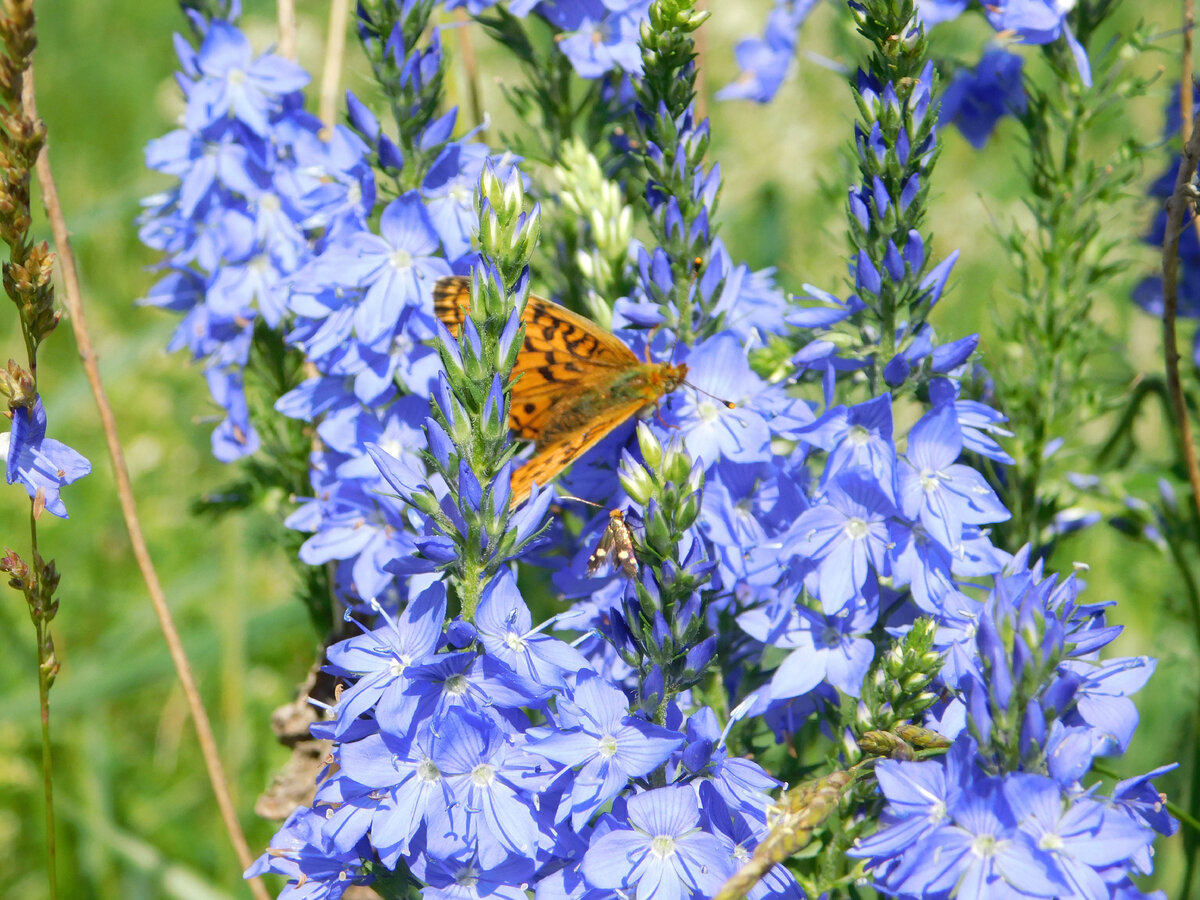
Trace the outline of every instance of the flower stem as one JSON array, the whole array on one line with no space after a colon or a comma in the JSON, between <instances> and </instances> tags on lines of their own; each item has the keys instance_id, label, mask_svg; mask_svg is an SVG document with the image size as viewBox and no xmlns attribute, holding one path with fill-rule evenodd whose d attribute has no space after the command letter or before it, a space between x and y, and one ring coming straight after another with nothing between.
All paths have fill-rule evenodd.
<instances>
[{"instance_id":1,"label":"flower stem","mask_svg":"<svg viewBox=\"0 0 1200 900\"><path fill-rule=\"evenodd\" d=\"M53 679L53 670L57 668L57 663L53 661L53 649L48 627L39 620L35 625L39 665L39 701L41 721L42 761L46 839L46 856L48 896L53 900L58 896L56 868L56 833L53 791L53 763L50 728L49 692Z\"/></svg>"}]
</instances>

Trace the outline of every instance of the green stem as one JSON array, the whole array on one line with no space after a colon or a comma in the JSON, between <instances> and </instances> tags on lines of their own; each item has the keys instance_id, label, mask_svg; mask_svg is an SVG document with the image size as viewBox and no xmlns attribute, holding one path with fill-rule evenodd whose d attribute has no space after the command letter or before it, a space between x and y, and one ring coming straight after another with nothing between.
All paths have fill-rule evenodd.
<instances>
[{"instance_id":1,"label":"green stem","mask_svg":"<svg viewBox=\"0 0 1200 900\"><path fill-rule=\"evenodd\" d=\"M46 838L46 860L49 897L54 900L58 897L56 866L56 836L53 794L53 763L50 730L49 703L53 659L47 652L49 648L49 634L45 625L39 621L36 626L39 665L38 669L39 699L41 719L42 759Z\"/></svg>"},{"instance_id":2,"label":"green stem","mask_svg":"<svg viewBox=\"0 0 1200 900\"><path fill-rule=\"evenodd\" d=\"M1190 849L1186 854L1185 871L1183 881L1184 893L1180 896L1185 896L1192 883L1196 866L1196 854L1195 849L1200 830L1194 826L1200 818L1200 762L1193 756L1189 761L1190 769L1188 781L1187 819L1193 826L1189 839L1185 839L1185 843ZM1168 548L1184 581L1194 640L1200 651L1200 591L1182 549L1175 540L1167 540ZM1193 738L1191 746L1200 738L1200 692L1197 692L1191 727Z\"/></svg>"},{"instance_id":3,"label":"green stem","mask_svg":"<svg viewBox=\"0 0 1200 900\"><path fill-rule=\"evenodd\" d=\"M34 625L37 645L39 701L41 724L42 762L46 840L46 860L49 898L56 900L57 895L55 815L53 801L53 762L50 729L49 695L57 665L47 620L46 597L42 585L44 568L38 551L37 524L31 500L30 514L31 554L33 575L25 591Z\"/></svg>"},{"instance_id":4,"label":"green stem","mask_svg":"<svg viewBox=\"0 0 1200 900\"><path fill-rule=\"evenodd\" d=\"M482 598L482 592L485 581L485 564L479 559L473 557L462 559L462 570L459 586L462 619L467 622L473 622L474 615Z\"/></svg>"}]
</instances>

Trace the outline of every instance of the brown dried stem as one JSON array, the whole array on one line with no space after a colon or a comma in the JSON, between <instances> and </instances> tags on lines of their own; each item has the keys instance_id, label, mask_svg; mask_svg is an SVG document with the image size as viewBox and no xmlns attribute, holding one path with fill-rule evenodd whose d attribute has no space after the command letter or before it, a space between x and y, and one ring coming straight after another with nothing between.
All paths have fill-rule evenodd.
<instances>
[{"instance_id":1,"label":"brown dried stem","mask_svg":"<svg viewBox=\"0 0 1200 900\"><path fill-rule=\"evenodd\" d=\"M318 115L324 126L324 133L329 137L336 122L339 84L344 58L347 36L347 22L349 14L349 0L332 0L331 4L324 60L319 95Z\"/></svg>"},{"instance_id":2,"label":"brown dried stem","mask_svg":"<svg viewBox=\"0 0 1200 900\"><path fill-rule=\"evenodd\" d=\"M456 11L456 17L459 23L457 33L467 85L468 99L474 126L483 124L483 115L479 68L470 33L471 19L466 10L461 8Z\"/></svg>"},{"instance_id":3,"label":"brown dried stem","mask_svg":"<svg viewBox=\"0 0 1200 900\"><path fill-rule=\"evenodd\" d=\"M212 789L226 829L242 867L247 869L254 861L237 818L211 726L198 691L194 677L144 538L128 471L113 412L100 377L97 358L86 324L79 278L47 151L44 147L36 165L37 176L42 190L44 206L51 225L64 284L65 304L77 343L78 352L97 405L117 485L117 493L134 554L147 588L193 720ZM25 105L32 117L37 117L31 67L24 86ZM270 895L260 879L254 877L249 883L254 896L260 900L270 900Z\"/></svg>"},{"instance_id":4,"label":"brown dried stem","mask_svg":"<svg viewBox=\"0 0 1200 900\"><path fill-rule=\"evenodd\" d=\"M778 805L768 810L769 832L757 846L750 860L724 884L713 900L740 900L764 878L770 870L801 850L810 842L818 827L830 817L837 808L846 790L855 780L854 770L839 770L817 779L803 783L785 794Z\"/></svg>"},{"instance_id":5,"label":"brown dried stem","mask_svg":"<svg viewBox=\"0 0 1200 900\"><path fill-rule=\"evenodd\" d=\"M1200 132L1195 123L1193 72L1193 32L1195 20L1194 0L1183 0L1183 48L1181 64L1180 103L1184 149L1173 192L1167 203L1167 217L1163 245L1163 346L1167 388L1173 412L1179 447L1189 481L1195 522L1200 524L1200 468L1180 374L1177 335L1179 245L1185 217L1190 211L1193 226L1200 240L1200 220L1197 216L1192 182L1200 159ZM1185 895L1193 878L1195 866L1195 839L1185 834L1186 860L1183 884ZM1200 799L1200 767L1193 765L1189 805L1194 814ZM1191 617L1198 647L1200 647L1200 608L1196 607L1194 594L1190 594L1192 601ZM1193 728L1200 722L1200 712L1193 720Z\"/></svg>"},{"instance_id":6,"label":"brown dried stem","mask_svg":"<svg viewBox=\"0 0 1200 900\"><path fill-rule=\"evenodd\" d=\"M1176 326L1179 295L1179 247L1185 216L1195 213L1195 199L1192 181L1200 161L1200 132L1193 117L1184 119L1185 144L1173 192L1166 205L1167 215L1162 252L1163 288L1163 340L1167 387L1174 415L1181 455L1187 472L1196 520L1200 523L1200 467L1180 374ZM1185 40L1186 53L1183 68L1186 81L1181 98L1181 109L1185 108L1184 96L1190 101L1192 91L1190 53L1190 37Z\"/></svg>"},{"instance_id":7,"label":"brown dried stem","mask_svg":"<svg viewBox=\"0 0 1200 900\"><path fill-rule=\"evenodd\" d=\"M280 56L293 61L297 58L297 43L296 39L297 21L294 0L277 0L277 16L279 35L276 51Z\"/></svg>"}]
</instances>

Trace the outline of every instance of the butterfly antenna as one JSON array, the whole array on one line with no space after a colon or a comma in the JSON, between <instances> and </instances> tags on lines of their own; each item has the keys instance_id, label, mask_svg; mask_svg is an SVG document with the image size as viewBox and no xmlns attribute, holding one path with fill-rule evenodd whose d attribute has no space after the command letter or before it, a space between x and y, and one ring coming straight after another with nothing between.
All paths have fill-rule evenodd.
<instances>
[{"instance_id":1,"label":"butterfly antenna","mask_svg":"<svg viewBox=\"0 0 1200 900\"><path fill-rule=\"evenodd\" d=\"M558 500L572 501L588 505L597 508L603 508L604 504L597 503L577 496L565 494L558 494L557 497Z\"/></svg>"},{"instance_id":2,"label":"butterfly antenna","mask_svg":"<svg viewBox=\"0 0 1200 900\"><path fill-rule=\"evenodd\" d=\"M737 408L737 405L733 402L720 397L690 382L685 382L686 385L697 392L717 401L728 409L732 410Z\"/></svg>"}]
</instances>

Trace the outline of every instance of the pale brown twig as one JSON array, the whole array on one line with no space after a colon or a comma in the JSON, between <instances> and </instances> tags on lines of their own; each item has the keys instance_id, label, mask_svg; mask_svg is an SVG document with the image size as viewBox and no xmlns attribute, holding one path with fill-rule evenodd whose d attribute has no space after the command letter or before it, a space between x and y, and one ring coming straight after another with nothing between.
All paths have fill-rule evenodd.
<instances>
[{"instance_id":1,"label":"pale brown twig","mask_svg":"<svg viewBox=\"0 0 1200 900\"><path fill-rule=\"evenodd\" d=\"M85 321L79 278L46 147L35 165L47 215L50 221L64 285L65 304L77 343L78 352L97 405L117 484L117 493L134 554L149 594L195 725L198 740L209 778L226 829L243 869L248 868L253 860L234 808L210 723L202 703L192 672L143 535L126 463L113 412L100 377L97 359ZM31 118L37 116L31 67L25 76L24 99ZM270 896L260 878L248 882L257 900L270 900Z\"/></svg>"},{"instance_id":2,"label":"pale brown twig","mask_svg":"<svg viewBox=\"0 0 1200 900\"><path fill-rule=\"evenodd\" d=\"M1182 134L1185 145L1190 139L1194 114L1193 104L1194 92L1192 83L1193 61L1193 35L1195 24L1195 9L1193 0L1183 0L1183 11L1181 81L1180 108L1182 120Z\"/></svg>"},{"instance_id":3,"label":"pale brown twig","mask_svg":"<svg viewBox=\"0 0 1200 900\"><path fill-rule=\"evenodd\" d=\"M694 120L698 123L707 119L707 69L702 58L705 54L707 41L705 36L707 29L700 27L694 34L694 50L696 57L694 63L696 77L695 81ZM703 4L697 0L696 11L703 10Z\"/></svg>"},{"instance_id":4,"label":"pale brown twig","mask_svg":"<svg viewBox=\"0 0 1200 900\"><path fill-rule=\"evenodd\" d=\"M343 64L346 43L347 21L349 13L349 0L332 0L331 4L325 55L320 88L318 114L324 126L324 134L329 137L336 122L339 81Z\"/></svg>"},{"instance_id":5,"label":"pale brown twig","mask_svg":"<svg viewBox=\"0 0 1200 900\"><path fill-rule=\"evenodd\" d=\"M290 60L295 60L297 56L297 49L296 32L297 24L294 0L277 0L277 17L279 33L279 38L276 48L278 55Z\"/></svg>"},{"instance_id":6,"label":"pale brown twig","mask_svg":"<svg viewBox=\"0 0 1200 900\"><path fill-rule=\"evenodd\" d=\"M472 115L474 125L478 126L483 123L483 114L478 65L469 31L471 20L465 9L459 8L456 12L456 16L460 24L457 30L458 38L467 82L468 100Z\"/></svg>"},{"instance_id":7,"label":"pale brown twig","mask_svg":"<svg viewBox=\"0 0 1200 900\"><path fill-rule=\"evenodd\" d=\"M1200 470L1179 371L1179 353L1177 348L1176 321L1178 306L1178 251L1185 213L1191 208L1193 229L1200 242L1200 217L1188 192L1200 158L1200 130L1196 129L1194 117L1193 50L1195 19L1195 0L1182 0L1183 18L1180 98L1181 128L1184 151L1172 196L1168 201L1163 253L1163 309L1164 355L1168 392L1176 420L1180 447L1188 476L1196 519L1200 522ZM1183 884L1185 894L1192 882L1196 859L1193 845L1185 836L1186 860ZM1198 771L1194 766L1191 776L1190 806L1194 812L1197 802ZM1200 630L1200 611L1192 602L1192 625Z\"/></svg>"},{"instance_id":8,"label":"pale brown twig","mask_svg":"<svg viewBox=\"0 0 1200 900\"><path fill-rule=\"evenodd\" d=\"M1182 49L1180 99L1181 129L1182 140L1185 145L1190 139L1194 118L1193 51L1195 20L1195 7L1194 0L1183 0ZM1200 243L1200 212L1193 210L1192 220L1195 239Z\"/></svg>"},{"instance_id":9,"label":"pale brown twig","mask_svg":"<svg viewBox=\"0 0 1200 900\"><path fill-rule=\"evenodd\" d=\"M1183 118L1184 149L1173 192L1167 203L1167 215L1162 252L1163 286L1163 337L1167 387L1176 421L1181 452L1189 480L1196 517L1200 522L1200 468L1180 376L1176 328L1178 305L1178 252L1185 214L1194 210L1191 183L1200 161L1200 129L1196 129L1194 116ZM1185 53L1182 68L1185 82L1181 94L1181 109L1192 110L1191 28L1184 28ZM1185 1L1185 21L1195 18L1191 0Z\"/></svg>"}]
</instances>

